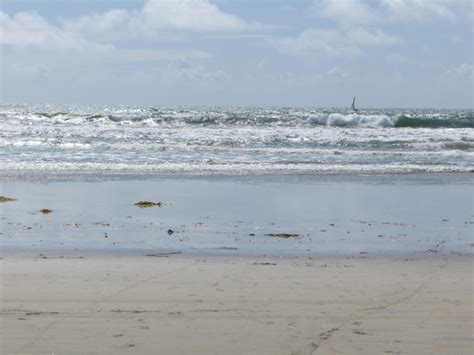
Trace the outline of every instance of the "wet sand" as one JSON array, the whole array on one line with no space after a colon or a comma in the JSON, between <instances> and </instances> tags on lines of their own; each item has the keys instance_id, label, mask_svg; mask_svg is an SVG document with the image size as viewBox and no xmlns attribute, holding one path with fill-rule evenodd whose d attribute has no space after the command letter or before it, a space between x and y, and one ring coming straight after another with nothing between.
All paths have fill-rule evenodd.
<instances>
[{"instance_id":1,"label":"wet sand","mask_svg":"<svg viewBox=\"0 0 474 355\"><path fill-rule=\"evenodd\" d=\"M473 284L472 257L437 253L430 256L408 257L310 257L274 258L252 257L194 257L177 254L162 257L128 256L68 258L5 255L1 261L1 301L0 348L2 354L296 354L400 354L471 354L473 350Z\"/></svg>"},{"instance_id":2,"label":"wet sand","mask_svg":"<svg viewBox=\"0 0 474 355\"><path fill-rule=\"evenodd\" d=\"M212 178L100 181L4 181L1 194L17 200L0 203L0 273L0 354L355 354L471 354L473 350L473 221L471 176L417 176L329 177L319 180L304 178ZM148 208L140 208L135 204L140 201L163 202Z\"/></svg>"},{"instance_id":3,"label":"wet sand","mask_svg":"<svg viewBox=\"0 0 474 355\"><path fill-rule=\"evenodd\" d=\"M405 255L432 252L451 252L472 253L474 217L472 198L474 192L472 175L453 177L449 175L431 176L424 175L365 177L328 176L313 180L307 177L188 178L112 181L57 181L37 182L9 181L0 183L1 195L17 199L11 202L0 203L0 214L2 253L53 253L57 255L112 254L141 255L145 253L180 251L187 254L272 256L356 255L360 253ZM162 202L161 207L140 208L135 204L140 201ZM271 235L295 235L290 238L275 238ZM51 213L43 214L42 209L50 209Z\"/></svg>"}]
</instances>

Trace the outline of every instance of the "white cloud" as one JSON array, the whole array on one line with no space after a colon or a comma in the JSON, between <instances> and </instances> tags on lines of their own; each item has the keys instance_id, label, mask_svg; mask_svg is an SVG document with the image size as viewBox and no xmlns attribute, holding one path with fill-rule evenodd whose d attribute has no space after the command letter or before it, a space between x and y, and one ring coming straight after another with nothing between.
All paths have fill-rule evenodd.
<instances>
[{"instance_id":1,"label":"white cloud","mask_svg":"<svg viewBox=\"0 0 474 355\"><path fill-rule=\"evenodd\" d=\"M326 77L343 79L348 77L348 74L336 66L337 67L333 67L326 72L325 75Z\"/></svg>"},{"instance_id":2,"label":"white cloud","mask_svg":"<svg viewBox=\"0 0 474 355\"><path fill-rule=\"evenodd\" d=\"M75 31L113 35L118 32L124 34L139 36L156 37L157 31L164 30L199 31L241 31L251 29L265 28L265 26L254 23L250 23L234 15L225 13L209 0L148 0L141 9L133 10L115 9L103 13L84 16L75 20L63 21L66 29Z\"/></svg>"},{"instance_id":3,"label":"white cloud","mask_svg":"<svg viewBox=\"0 0 474 355\"><path fill-rule=\"evenodd\" d=\"M315 2L314 7L314 11L318 16L331 19L339 22L342 24L356 24L369 23L375 20L377 15L372 8L361 0L320 0Z\"/></svg>"},{"instance_id":4,"label":"white cloud","mask_svg":"<svg viewBox=\"0 0 474 355\"><path fill-rule=\"evenodd\" d=\"M349 28L346 32L348 39L352 42L361 45L370 45L374 46L383 45L389 45L399 43L402 41L399 37L389 35L380 30L369 31L363 28L359 27Z\"/></svg>"},{"instance_id":5,"label":"white cloud","mask_svg":"<svg viewBox=\"0 0 474 355\"><path fill-rule=\"evenodd\" d=\"M208 52L196 50L168 50L142 49L124 49L119 51L116 56L112 51L111 56L115 61L136 62L151 62L188 59L195 59L199 60L212 58L212 55Z\"/></svg>"},{"instance_id":6,"label":"white cloud","mask_svg":"<svg viewBox=\"0 0 474 355\"><path fill-rule=\"evenodd\" d=\"M213 70L208 70L202 66L197 65L188 59L180 59L170 63L168 67L170 69L168 74L170 74L184 80L199 81L205 82L212 81L221 81L230 79L229 75L221 69Z\"/></svg>"},{"instance_id":7,"label":"white cloud","mask_svg":"<svg viewBox=\"0 0 474 355\"><path fill-rule=\"evenodd\" d=\"M463 64L456 65L449 68L447 70L445 74L448 76L453 77L459 77L471 80L471 82L474 78L474 65L471 63L461 63Z\"/></svg>"},{"instance_id":8,"label":"white cloud","mask_svg":"<svg viewBox=\"0 0 474 355\"><path fill-rule=\"evenodd\" d=\"M187 30L202 30L206 31L221 30L242 30L248 28L249 24L236 16L223 12L214 4L207 0L149 0L144 6L140 14L148 26L158 28L167 28Z\"/></svg>"},{"instance_id":9,"label":"white cloud","mask_svg":"<svg viewBox=\"0 0 474 355\"><path fill-rule=\"evenodd\" d=\"M158 39L168 40L182 38L180 32L189 31L239 32L250 29L266 28L262 25L249 23L234 15L223 12L209 0L148 0L142 7L135 10L116 9L81 17L71 20L62 20L61 25L55 25L49 22L34 11L20 12L12 16L0 11L0 45L17 48L25 48L29 47L38 48L72 50L81 50L114 49L113 42L119 45L120 41L127 41L133 37L143 39ZM130 59L151 60L165 56L176 58L176 52L166 54L165 52L140 52L125 52ZM205 57L204 52L199 53L195 52L190 57Z\"/></svg>"},{"instance_id":10,"label":"white cloud","mask_svg":"<svg viewBox=\"0 0 474 355\"><path fill-rule=\"evenodd\" d=\"M151 38L156 38L158 30L207 31L241 31L251 29L266 28L262 25L249 23L236 16L224 12L208 0L148 0L141 9L133 10L115 9L70 20L63 20L61 25L57 26L50 23L34 11L20 12L12 16L0 11L0 45L21 48L31 47L75 50L98 49L109 49L114 47L109 44L102 44L131 38L130 36ZM174 34L168 32L160 38L167 39L173 38Z\"/></svg>"},{"instance_id":11,"label":"white cloud","mask_svg":"<svg viewBox=\"0 0 474 355\"><path fill-rule=\"evenodd\" d=\"M126 10L120 9L115 9L99 14L94 14L87 16L80 17L79 19L71 21L64 21L64 25L65 29L76 32L104 32L114 30L128 24L130 17L130 12Z\"/></svg>"},{"instance_id":12,"label":"white cloud","mask_svg":"<svg viewBox=\"0 0 474 355\"><path fill-rule=\"evenodd\" d=\"M375 1L361 0L315 0L313 8L315 14L320 17L333 20L345 26L349 25L390 22L430 22L440 20L446 20L451 21L467 17L472 20L473 14L472 0L379 0Z\"/></svg>"},{"instance_id":13,"label":"white cloud","mask_svg":"<svg viewBox=\"0 0 474 355\"><path fill-rule=\"evenodd\" d=\"M361 50L355 45L347 40L347 38L344 33L338 30L331 30L310 28L303 31L296 37L286 37L272 41L281 51L295 55L302 55L315 53L320 54L336 56L342 55L353 56L361 54Z\"/></svg>"},{"instance_id":14,"label":"white cloud","mask_svg":"<svg viewBox=\"0 0 474 355\"><path fill-rule=\"evenodd\" d=\"M376 46L389 45L401 42L398 37L388 35L380 30L371 31L358 27L353 28L333 30L311 28L305 30L296 37L286 37L274 40L271 43L276 46L282 51L294 55L317 54L336 56L344 56L353 57L363 54L363 47L368 46Z\"/></svg>"},{"instance_id":15,"label":"white cloud","mask_svg":"<svg viewBox=\"0 0 474 355\"><path fill-rule=\"evenodd\" d=\"M46 48L54 48L78 50L93 49L105 49L110 47L91 42L87 40L80 34L64 30L49 23L34 11L20 12L11 17L7 14L0 11L0 44L6 46L21 48L31 47Z\"/></svg>"},{"instance_id":16,"label":"white cloud","mask_svg":"<svg viewBox=\"0 0 474 355\"><path fill-rule=\"evenodd\" d=\"M389 11L392 20L403 21L412 21L410 20L422 21L440 19L454 20L457 16L455 11L456 6L466 2L462 0L381 0L381 4Z\"/></svg>"}]
</instances>

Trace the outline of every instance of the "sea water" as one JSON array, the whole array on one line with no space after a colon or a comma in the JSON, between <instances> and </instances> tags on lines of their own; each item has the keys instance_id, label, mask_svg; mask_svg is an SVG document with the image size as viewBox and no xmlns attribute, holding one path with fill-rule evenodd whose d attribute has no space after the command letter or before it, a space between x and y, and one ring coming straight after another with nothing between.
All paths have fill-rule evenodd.
<instances>
[{"instance_id":1,"label":"sea water","mask_svg":"<svg viewBox=\"0 0 474 355\"><path fill-rule=\"evenodd\" d=\"M0 205L2 250L19 250L37 253L82 253L93 250L106 253L128 251L143 253L169 251L271 255L308 255L323 254L472 252L474 144L474 110L394 109L362 109L356 112L338 108L268 108L112 106L0 105L0 168L1 194L18 200ZM141 209L133 204L140 200L162 201L166 206ZM287 239L270 236L279 233L298 234ZM47 216L40 213L41 208L53 209Z\"/></svg>"},{"instance_id":2,"label":"sea water","mask_svg":"<svg viewBox=\"0 0 474 355\"><path fill-rule=\"evenodd\" d=\"M451 174L438 174L433 178L416 175L399 180L380 177L354 179L341 175L319 180L264 176L256 177L206 177L89 181L49 181L45 182L7 181L2 183L3 192L17 201L0 204L0 244L2 253L17 252L51 255L122 254L144 255L165 252L177 252L202 254L295 256L302 255L393 255L459 253L472 253L474 245L474 213L472 201L474 186L458 173L459 179L453 179ZM141 200L162 201L163 207L139 208L134 204ZM39 211L43 208L50 208L53 212L45 215ZM289 238L277 237L283 233L292 234Z\"/></svg>"},{"instance_id":3,"label":"sea water","mask_svg":"<svg viewBox=\"0 0 474 355\"><path fill-rule=\"evenodd\" d=\"M32 179L59 176L75 179L85 178L178 175L206 176L211 175L252 176L269 175L378 174L472 172L474 168L474 110L404 109L362 109L356 112L347 109L329 108L270 108L117 106L63 105L0 105L0 146L1 178L6 179Z\"/></svg>"}]
</instances>

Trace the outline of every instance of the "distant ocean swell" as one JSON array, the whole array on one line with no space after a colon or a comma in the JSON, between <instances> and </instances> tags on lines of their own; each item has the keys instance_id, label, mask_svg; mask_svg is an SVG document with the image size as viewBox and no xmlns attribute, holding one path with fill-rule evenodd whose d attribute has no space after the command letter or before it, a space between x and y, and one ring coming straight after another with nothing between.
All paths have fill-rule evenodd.
<instances>
[{"instance_id":1,"label":"distant ocean swell","mask_svg":"<svg viewBox=\"0 0 474 355\"><path fill-rule=\"evenodd\" d=\"M36 122L73 124L102 123L118 124L161 125L179 126L186 125L212 126L225 125L252 126L298 126L315 125L339 127L388 128L474 128L474 114L472 110L454 111L432 111L373 110L354 112L347 110L341 110L341 112L331 112L311 110L284 110L256 109L252 110L238 109L214 109L160 110L152 108L137 110L116 110L120 112L108 113L103 108L100 113L75 111L41 112L30 111L0 112L0 116L4 120L8 119L25 124ZM124 113L119 111L129 111Z\"/></svg>"},{"instance_id":2,"label":"distant ocean swell","mask_svg":"<svg viewBox=\"0 0 474 355\"><path fill-rule=\"evenodd\" d=\"M374 109L355 112L345 109L252 108L173 108L106 106L2 105L0 109L0 151L1 175L9 177L24 174L53 174L57 172L75 174L169 174L222 175L388 173L431 172L474 172L474 110L428 110Z\"/></svg>"},{"instance_id":3,"label":"distant ocean swell","mask_svg":"<svg viewBox=\"0 0 474 355\"><path fill-rule=\"evenodd\" d=\"M246 116L215 117L201 116L191 118L177 119L177 123L201 125L269 125L273 124L286 125L302 125L307 124L340 127L362 127L385 128L393 127L398 128L408 127L413 128L474 128L474 117L456 116L445 118L421 117L412 117L403 115L392 117L385 115L381 115L350 113L331 113L329 114L312 114L307 117L278 118L274 117L258 117L250 118ZM113 122L145 122L150 121L157 124L164 123L172 123L172 120L154 116L132 116L108 115L107 118ZM90 121L94 119L99 119L104 117L98 115L86 117L86 120Z\"/></svg>"}]
</instances>

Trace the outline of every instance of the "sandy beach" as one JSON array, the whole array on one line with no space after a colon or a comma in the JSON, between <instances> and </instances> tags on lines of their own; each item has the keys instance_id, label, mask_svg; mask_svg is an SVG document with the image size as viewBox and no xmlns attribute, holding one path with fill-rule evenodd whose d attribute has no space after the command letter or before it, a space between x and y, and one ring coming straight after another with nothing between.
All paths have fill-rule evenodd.
<instances>
[{"instance_id":1,"label":"sandy beach","mask_svg":"<svg viewBox=\"0 0 474 355\"><path fill-rule=\"evenodd\" d=\"M326 180L276 178L174 179L74 182L51 181L44 183L15 181L2 183L4 194L17 200L1 203L1 300L0 349L2 354L381 354L471 354L473 349L472 214L471 184L469 177L452 180L443 177L406 176L402 179L330 177ZM163 201L163 205L141 208L134 204L140 200Z\"/></svg>"},{"instance_id":2,"label":"sandy beach","mask_svg":"<svg viewBox=\"0 0 474 355\"><path fill-rule=\"evenodd\" d=\"M423 0L232 0L0 0L0 355L203 355L474 354L474 114L473 1Z\"/></svg>"},{"instance_id":3,"label":"sandy beach","mask_svg":"<svg viewBox=\"0 0 474 355\"><path fill-rule=\"evenodd\" d=\"M441 255L409 258L365 257L344 257L244 258L208 257L196 258L170 255L159 257L108 257L60 258L4 257L1 261L1 348L3 354L241 354L355 354L407 353L412 354L471 354L473 349L472 284L472 256Z\"/></svg>"}]
</instances>

